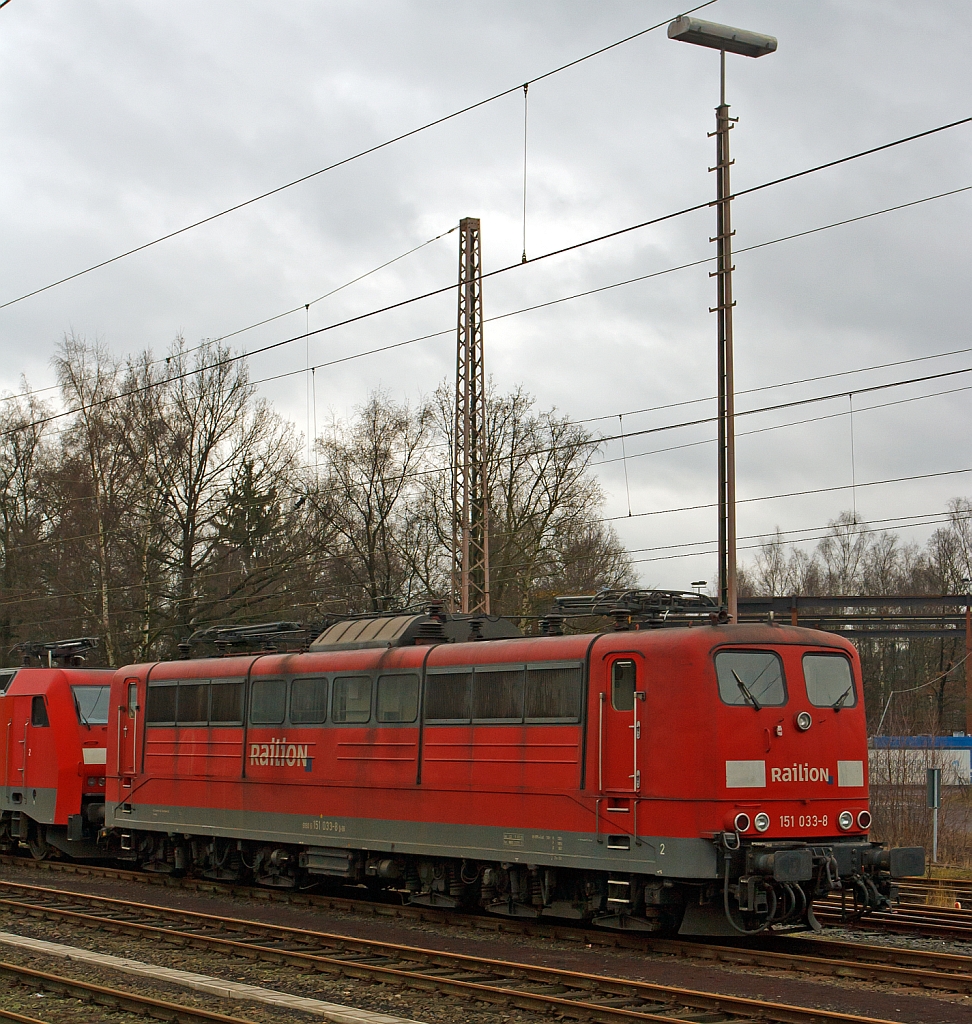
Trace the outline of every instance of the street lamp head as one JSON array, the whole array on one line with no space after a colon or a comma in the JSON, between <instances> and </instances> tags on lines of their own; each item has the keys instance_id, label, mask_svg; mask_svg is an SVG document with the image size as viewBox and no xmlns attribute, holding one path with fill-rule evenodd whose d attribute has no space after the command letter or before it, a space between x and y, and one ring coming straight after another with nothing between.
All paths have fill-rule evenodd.
<instances>
[{"instance_id":1,"label":"street lamp head","mask_svg":"<svg viewBox=\"0 0 972 1024\"><path fill-rule=\"evenodd\" d=\"M774 37L698 19L686 16L682 16L671 23L668 28L669 38L751 57L758 57L774 52L777 48L777 39Z\"/></svg>"}]
</instances>

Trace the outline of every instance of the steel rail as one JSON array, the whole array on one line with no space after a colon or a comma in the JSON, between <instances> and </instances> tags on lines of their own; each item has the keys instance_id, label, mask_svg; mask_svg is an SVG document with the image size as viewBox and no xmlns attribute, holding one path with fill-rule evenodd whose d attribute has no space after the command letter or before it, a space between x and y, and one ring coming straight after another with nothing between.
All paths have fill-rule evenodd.
<instances>
[{"instance_id":1,"label":"steel rail","mask_svg":"<svg viewBox=\"0 0 972 1024\"><path fill-rule=\"evenodd\" d=\"M815 902L813 911L821 924L828 924L849 929L885 931L900 934L916 934L958 941L972 941L972 915L969 911L911 903L900 904L891 911L876 911L857 917L845 917L837 900Z\"/></svg>"},{"instance_id":2,"label":"steel rail","mask_svg":"<svg viewBox=\"0 0 972 1024\"><path fill-rule=\"evenodd\" d=\"M421 987L438 972L447 971L458 989L452 994L468 994L486 988L485 1001L511 1001L523 1009L537 1009L537 995L550 1011L550 996L574 992L563 997L587 1014L592 1006L605 1008L604 997L654 1005L680 1003L682 1007L733 1014L752 1014L758 1006L763 1019L777 1021L844 1020L820 1011L755 1001L518 963L514 963L200 913L4 882L2 886L25 890L25 894L95 905L123 916L94 915L26 900L0 899L0 907L8 906L23 914L52 917L90 927L101 927L132 936L160 938L181 944L220 949L238 955L351 976ZM967 968L965 973L951 974L879 963L854 963L817 957L809 962L803 953L781 953L713 946L706 951L711 958L747 965L771 966L788 970L806 970L838 976L909 984L964 993L972 992L972 975L966 972L972 960L953 956L949 965ZM212 927L247 934L263 941L228 939L195 929ZM134 911L154 919L182 923L183 928L177 929L126 919ZM671 1021L671 1015L639 1008L640 1019ZM694 943L651 941L649 947L670 946L679 954ZM526 982L554 992L525 993L518 987ZM309 950L313 944L328 948L332 956ZM297 949L265 944L269 941L298 945ZM591 993L600 997L595 1003L582 997ZM558 1002L554 1008L563 1015L569 1015ZM511 994L511 980L518 985ZM352 953L367 961L353 959Z\"/></svg>"},{"instance_id":3,"label":"steel rail","mask_svg":"<svg viewBox=\"0 0 972 1024\"><path fill-rule=\"evenodd\" d=\"M53 872L113 878L286 903L375 917L415 920L500 933L583 942L590 945L629 949L729 964L754 965L804 973L894 983L944 991L968 992L965 976L972 974L972 958L956 954L880 946L820 938L770 935L761 940L760 945L741 948L733 945L664 938L551 922L539 922L438 910L418 905L403 905L296 892L228 885L224 883L67 862L0 858L0 862L11 862ZM227 919L258 933L272 927L261 923ZM896 930L867 916L856 927ZM855 922L844 922L824 908L819 913L837 926L855 927ZM183 921L188 913L159 907L158 914ZM38 888L12 882L1 882L9 887ZM906 934L916 930L909 924L897 930ZM95 900L108 898L74 894L80 898ZM794 947L802 951L798 957L789 953ZM952 937L952 930L945 928L942 933ZM910 971L892 970L909 966Z\"/></svg>"},{"instance_id":4,"label":"steel rail","mask_svg":"<svg viewBox=\"0 0 972 1024\"><path fill-rule=\"evenodd\" d=\"M7 1010L0 1008L0 1021L12 1021L18 1024L47 1024L47 1022L41 1021L36 1018L20 1014L13 1011Z\"/></svg>"},{"instance_id":5,"label":"steel rail","mask_svg":"<svg viewBox=\"0 0 972 1024\"><path fill-rule=\"evenodd\" d=\"M115 1007L144 1016L187 1024L250 1024L247 1020L176 1003L170 1002L52 974L16 964L0 961L0 977L32 987L85 1000L98 1005ZM31 1018L12 1015L9 1019L31 1022Z\"/></svg>"}]
</instances>

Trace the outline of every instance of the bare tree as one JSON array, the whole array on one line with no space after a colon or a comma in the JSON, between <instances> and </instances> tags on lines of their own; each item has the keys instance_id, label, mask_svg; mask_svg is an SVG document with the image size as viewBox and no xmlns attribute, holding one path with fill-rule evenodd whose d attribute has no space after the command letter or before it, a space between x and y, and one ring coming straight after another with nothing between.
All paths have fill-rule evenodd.
<instances>
[{"instance_id":1,"label":"bare tree","mask_svg":"<svg viewBox=\"0 0 972 1024\"><path fill-rule=\"evenodd\" d=\"M408 605L418 596L414 583L421 582L412 575L417 563L408 550L408 536L418 536L413 513L421 498L416 475L421 467L430 426L429 411L423 406L416 410L390 400L386 394L375 391L351 423L334 422L318 442L322 463L323 481L315 503L320 514L328 520L337 538L333 555L341 563L346 584L360 599L364 608L377 611L396 605ZM343 573L335 566L338 578Z\"/></svg>"},{"instance_id":2,"label":"bare tree","mask_svg":"<svg viewBox=\"0 0 972 1024\"><path fill-rule=\"evenodd\" d=\"M259 501L280 511L281 488L278 482L296 470L296 448L292 437L265 403L255 402L246 363L232 358L228 349L208 343L189 353L181 336L173 345L166 360L166 372L159 389L162 417L151 437L151 467L161 498L163 564L170 606L169 627L189 632L202 622L231 613L265 585L267 573L256 579L242 565L233 570L218 567L229 543L259 519L254 507ZM242 572L241 578L228 586L212 585L218 573ZM240 488L256 488L241 500Z\"/></svg>"},{"instance_id":3,"label":"bare tree","mask_svg":"<svg viewBox=\"0 0 972 1024\"><path fill-rule=\"evenodd\" d=\"M81 586L74 592L82 608L93 617L102 636L106 658L115 664L119 651L113 604L120 581L115 578L120 567L124 522L131 507L138 475L131 459L131 449L124 441L131 425L122 392L123 368L102 343L90 344L79 336L65 336L53 363L64 400L75 415L62 440L65 493L68 503L61 522L70 522L82 549L92 549L95 588Z\"/></svg>"},{"instance_id":4,"label":"bare tree","mask_svg":"<svg viewBox=\"0 0 972 1024\"><path fill-rule=\"evenodd\" d=\"M5 652L15 640L26 639L19 632L19 624L29 621L43 595L36 592L37 565L43 561L40 550L44 528L42 467L46 453L44 420L49 413L49 408L31 393L26 381L22 377L22 396L4 396L0 420L0 557L2 561L2 600L0 604L0 644Z\"/></svg>"}]
</instances>

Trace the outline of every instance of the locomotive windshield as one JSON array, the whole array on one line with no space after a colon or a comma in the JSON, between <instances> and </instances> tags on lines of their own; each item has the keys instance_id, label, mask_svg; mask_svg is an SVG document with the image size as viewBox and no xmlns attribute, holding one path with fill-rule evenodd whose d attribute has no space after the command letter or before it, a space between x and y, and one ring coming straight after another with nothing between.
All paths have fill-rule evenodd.
<instances>
[{"instance_id":1,"label":"locomotive windshield","mask_svg":"<svg viewBox=\"0 0 972 1024\"><path fill-rule=\"evenodd\" d=\"M782 664L778 656L770 651L751 650L747 651L722 651L716 654L715 661L720 695L725 704L736 705L749 704L758 710L764 706L783 706L787 700Z\"/></svg>"},{"instance_id":2,"label":"locomotive windshield","mask_svg":"<svg viewBox=\"0 0 972 1024\"><path fill-rule=\"evenodd\" d=\"M803 666L808 698L813 705L819 707L832 707L836 710L842 707L852 707L856 705L857 700L852 678L850 663L846 657L840 654L806 654L803 658Z\"/></svg>"},{"instance_id":3,"label":"locomotive windshield","mask_svg":"<svg viewBox=\"0 0 972 1024\"><path fill-rule=\"evenodd\" d=\"M79 720L83 725L104 725L108 723L109 695L110 686L72 686L72 691Z\"/></svg>"}]
</instances>

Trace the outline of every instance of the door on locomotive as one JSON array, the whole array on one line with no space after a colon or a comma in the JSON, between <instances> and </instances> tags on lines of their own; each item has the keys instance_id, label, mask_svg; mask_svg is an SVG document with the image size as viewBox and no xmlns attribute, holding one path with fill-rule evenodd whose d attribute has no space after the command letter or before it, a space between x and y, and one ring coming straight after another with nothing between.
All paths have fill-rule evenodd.
<instances>
[{"instance_id":1,"label":"door on locomotive","mask_svg":"<svg viewBox=\"0 0 972 1024\"><path fill-rule=\"evenodd\" d=\"M125 702L117 708L117 744L119 773L122 778L122 785L128 787L138 768L138 754L141 726L141 711L138 695L139 679L134 677L125 679L123 691Z\"/></svg>"},{"instance_id":2,"label":"door on locomotive","mask_svg":"<svg viewBox=\"0 0 972 1024\"><path fill-rule=\"evenodd\" d=\"M599 788L603 792L638 794L642 787L642 766L639 762L639 747L643 726L645 701L644 676L645 668L641 658L630 653L618 653L607 659L604 687L599 694L598 729L598 766Z\"/></svg>"},{"instance_id":3,"label":"door on locomotive","mask_svg":"<svg viewBox=\"0 0 972 1024\"><path fill-rule=\"evenodd\" d=\"M12 801L40 820L53 820L57 765L58 763L56 741L45 696L41 694L14 696L13 732L20 734L13 739L19 747L19 766L10 772L12 784L19 787L20 792L11 793ZM40 790L46 791L38 800Z\"/></svg>"}]
</instances>

